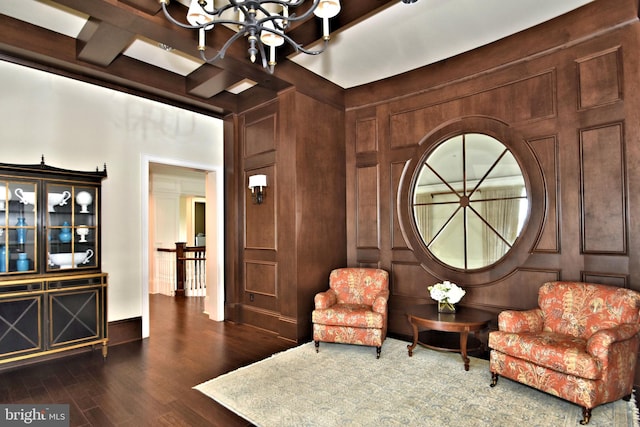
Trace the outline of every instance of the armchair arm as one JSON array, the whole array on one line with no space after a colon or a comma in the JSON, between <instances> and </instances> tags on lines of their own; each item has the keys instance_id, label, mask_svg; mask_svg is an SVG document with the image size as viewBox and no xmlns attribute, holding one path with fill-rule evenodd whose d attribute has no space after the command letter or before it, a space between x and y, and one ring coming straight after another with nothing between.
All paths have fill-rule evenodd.
<instances>
[{"instance_id":1,"label":"armchair arm","mask_svg":"<svg viewBox=\"0 0 640 427\"><path fill-rule=\"evenodd\" d=\"M627 340L632 338L640 332L640 324L623 324L612 328L604 329L596 332L588 339L586 349L588 353L601 359L606 358L610 348L613 343Z\"/></svg>"},{"instance_id":2,"label":"armchair arm","mask_svg":"<svg viewBox=\"0 0 640 427\"><path fill-rule=\"evenodd\" d=\"M325 309L337 303L337 294L333 289L329 289L329 290L322 292L316 294L314 298L315 309Z\"/></svg>"},{"instance_id":3,"label":"armchair arm","mask_svg":"<svg viewBox=\"0 0 640 427\"><path fill-rule=\"evenodd\" d=\"M498 327L500 331L513 333L528 332L538 332L542 331L544 323L543 311L539 308L535 309L522 311L506 310L500 313L498 317Z\"/></svg>"},{"instance_id":4,"label":"armchair arm","mask_svg":"<svg viewBox=\"0 0 640 427\"><path fill-rule=\"evenodd\" d=\"M381 290L377 295L373 302L372 307L372 311L384 314L387 312L387 304L389 296L389 290Z\"/></svg>"}]
</instances>

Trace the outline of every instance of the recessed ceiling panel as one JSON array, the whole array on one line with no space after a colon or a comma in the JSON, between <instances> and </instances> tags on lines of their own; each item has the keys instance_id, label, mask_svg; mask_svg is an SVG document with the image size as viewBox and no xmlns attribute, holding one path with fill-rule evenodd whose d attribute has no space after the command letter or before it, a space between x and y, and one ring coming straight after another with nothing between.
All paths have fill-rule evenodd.
<instances>
[{"instance_id":1,"label":"recessed ceiling panel","mask_svg":"<svg viewBox=\"0 0 640 427\"><path fill-rule=\"evenodd\" d=\"M60 5L51 1L45 0L38 1L32 0L0 0L0 13L50 30L71 37L76 38L87 21L89 16L69 8Z\"/></svg>"},{"instance_id":2,"label":"recessed ceiling panel","mask_svg":"<svg viewBox=\"0 0 640 427\"><path fill-rule=\"evenodd\" d=\"M132 58L181 75L186 76L201 66L204 62L173 49L167 46L162 46L158 43L142 37L138 37L122 54Z\"/></svg>"}]
</instances>

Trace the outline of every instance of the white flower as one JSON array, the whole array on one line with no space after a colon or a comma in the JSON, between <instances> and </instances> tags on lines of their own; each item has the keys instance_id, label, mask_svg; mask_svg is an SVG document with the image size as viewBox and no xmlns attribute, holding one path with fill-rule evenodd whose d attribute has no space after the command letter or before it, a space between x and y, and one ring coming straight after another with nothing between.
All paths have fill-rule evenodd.
<instances>
[{"instance_id":1,"label":"white flower","mask_svg":"<svg viewBox=\"0 0 640 427\"><path fill-rule=\"evenodd\" d=\"M443 283L438 283L434 285L428 287L430 294L431 298L437 301L451 304L455 304L459 302L465 294L467 292L461 288L457 285L448 281L444 281Z\"/></svg>"}]
</instances>

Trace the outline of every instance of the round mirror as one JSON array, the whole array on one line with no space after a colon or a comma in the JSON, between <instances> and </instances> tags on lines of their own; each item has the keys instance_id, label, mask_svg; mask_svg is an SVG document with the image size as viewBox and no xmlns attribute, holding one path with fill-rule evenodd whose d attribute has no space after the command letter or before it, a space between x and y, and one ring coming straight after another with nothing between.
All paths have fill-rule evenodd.
<instances>
[{"instance_id":1,"label":"round mirror","mask_svg":"<svg viewBox=\"0 0 640 427\"><path fill-rule=\"evenodd\" d=\"M480 133L465 133L447 139L425 154L417 173L412 196L413 221L422 240L433 257L449 267L464 270L480 269L496 263L509 252L521 232L529 211L527 191L522 171L516 159L508 148L494 137Z\"/></svg>"}]
</instances>

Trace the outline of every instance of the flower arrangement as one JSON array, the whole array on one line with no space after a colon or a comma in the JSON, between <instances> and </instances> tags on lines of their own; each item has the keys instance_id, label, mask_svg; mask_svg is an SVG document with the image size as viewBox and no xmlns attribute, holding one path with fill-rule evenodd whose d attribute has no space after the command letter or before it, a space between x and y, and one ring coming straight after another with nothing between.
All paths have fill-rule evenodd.
<instances>
[{"instance_id":1,"label":"flower arrangement","mask_svg":"<svg viewBox=\"0 0 640 427\"><path fill-rule=\"evenodd\" d=\"M455 312L454 304L458 303L467 292L454 283L445 280L444 282L435 284L428 287L431 298L438 301L439 311L444 311Z\"/></svg>"}]
</instances>

